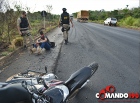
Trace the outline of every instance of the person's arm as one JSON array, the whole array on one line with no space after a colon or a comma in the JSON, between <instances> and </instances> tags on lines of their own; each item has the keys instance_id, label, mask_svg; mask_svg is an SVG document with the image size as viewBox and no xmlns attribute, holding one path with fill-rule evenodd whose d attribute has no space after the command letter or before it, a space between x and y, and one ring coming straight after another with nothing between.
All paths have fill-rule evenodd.
<instances>
[{"instance_id":1,"label":"person's arm","mask_svg":"<svg viewBox=\"0 0 140 103\"><path fill-rule=\"evenodd\" d=\"M42 43L47 41L47 40L46 36L45 39L40 41Z\"/></svg>"},{"instance_id":2,"label":"person's arm","mask_svg":"<svg viewBox=\"0 0 140 103\"><path fill-rule=\"evenodd\" d=\"M19 17L17 20L17 28L20 35L22 34L20 30L20 26L21 20Z\"/></svg>"},{"instance_id":3,"label":"person's arm","mask_svg":"<svg viewBox=\"0 0 140 103\"><path fill-rule=\"evenodd\" d=\"M36 43L40 43L41 39L42 38L40 38L36 40Z\"/></svg>"},{"instance_id":4,"label":"person's arm","mask_svg":"<svg viewBox=\"0 0 140 103\"><path fill-rule=\"evenodd\" d=\"M27 18L29 26L27 26L31 29L32 29L29 21L28 16Z\"/></svg>"},{"instance_id":5,"label":"person's arm","mask_svg":"<svg viewBox=\"0 0 140 103\"><path fill-rule=\"evenodd\" d=\"M73 23L71 18L70 17L69 15L69 17L70 19L69 19L72 25L73 28Z\"/></svg>"}]
</instances>

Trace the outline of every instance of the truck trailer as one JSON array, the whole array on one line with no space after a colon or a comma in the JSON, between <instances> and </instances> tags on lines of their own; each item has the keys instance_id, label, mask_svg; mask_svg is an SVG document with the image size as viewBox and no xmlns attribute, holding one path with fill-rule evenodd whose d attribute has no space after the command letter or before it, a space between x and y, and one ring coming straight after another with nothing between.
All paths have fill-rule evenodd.
<instances>
[{"instance_id":1,"label":"truck trailer","mask_svg":"<svg viewBox=\"0 0 140 103\"><path fill-rule=\"evenodd\" d=\"M81 11L77 13L77 21L80 22L88 22L89 16L89 11L83 10L81 10Z\"/></svg>"}]
</instances>

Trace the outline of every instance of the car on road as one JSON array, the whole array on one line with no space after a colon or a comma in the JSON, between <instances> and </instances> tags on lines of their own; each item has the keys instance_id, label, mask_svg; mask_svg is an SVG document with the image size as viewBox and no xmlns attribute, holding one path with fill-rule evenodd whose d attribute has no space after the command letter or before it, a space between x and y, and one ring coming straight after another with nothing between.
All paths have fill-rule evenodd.
<instances>
[{"instance_id":1,"label":"car on road","mask_svg":"<svg viewBox=\"0 0 140 103\"><path fill-rule=\"evenodd\" d=\"M73 15L70 15L70 18L73 22Z\"/></svg>"},{"instance_id":2,"label":"car on road","mask_svg":"<svg viewBox=\"0 0 140 103\"><path fill-rule=\"evenodd\" d=\"M107 25L112 26L112 25L116 26L117 24L117 19L115 18L108 18L104 21L104 25Z\"/></svg>"}]
</instances>

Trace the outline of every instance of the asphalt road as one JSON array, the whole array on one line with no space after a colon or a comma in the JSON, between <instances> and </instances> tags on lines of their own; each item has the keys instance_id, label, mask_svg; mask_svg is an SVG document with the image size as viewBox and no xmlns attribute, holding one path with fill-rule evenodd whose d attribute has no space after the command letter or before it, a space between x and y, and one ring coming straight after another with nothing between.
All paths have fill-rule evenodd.
<instances>
[{"instance_id":1,"label":"asphalt road","mask_svg":"<svg viewBox=\"0 0 140 103\"><path fill-rule=\"evenodd\" d=\"M93 76L90 81L78 94L71 102L72 103L97 103L100 101L95 96L96 93L99 93L99 91L109 85L113 85L116 89L115 93L127 93L132 92L136 93L136 92L140 93L140 81L139 83L140 77L140 32L135 30L133 30L117 27L104 26L104 25L92 23L81 23L74 21L74 28L72 28L69 32L69 42L71 42L67 45L63 44L62 47L56 70L56 73L59 78L60 79L66 81L69 77L69 76L77 70L95 61L99 64L99 67L97 71ZM139 99L107 99L108 101L105 100L100 102L113 103L127 103L125 102L134 103L140 103Z\"/></svg>"}]
</instances>

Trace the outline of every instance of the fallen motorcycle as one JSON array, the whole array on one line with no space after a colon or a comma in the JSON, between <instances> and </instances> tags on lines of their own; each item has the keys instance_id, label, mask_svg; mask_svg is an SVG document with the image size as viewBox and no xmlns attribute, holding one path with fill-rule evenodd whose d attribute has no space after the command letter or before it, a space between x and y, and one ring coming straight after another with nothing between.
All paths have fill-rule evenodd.
<instances>
[{"instance_id":1,"label":"fallen motorcycle","mask_svg":"<svg viewBox=\"0 0 140 103\"><path fill-rule=\"evenodd\" d=\"M41 72L32 70L28 70L22 73L19 73L12 76L8 78L6 82L4 83L0 82L0 103L15 103L23 101L32 103L31 98L31 96L27 90L21 85L22 81L26 81L28 84L37 85L38 87L38 91L40 88L40 93L47 89L48 88L44 87L43 83L47 83L48 81L48 87L51 83L53 85L53 83L52 83L49 82L58 78L58 77L52 73L47 73L47 67L45 67L45 69L46 73ZM62 82L60 81L56 83L55 84L56 85L58 83ZM43 81L45 80L46 82ZM9 99L6 99L7 98Z\"/></svg>"},{"instance_id":2,"label":"fallen motorcycle","mask_svg":"<svg viewBox=\"0 0 140 103\"><path fill-rule=\"evenodd\" d=\"M34 103L65 103L75 96L79 90L85 86L89 81L89 80L94 73L95 73L98 68L98 64L96 63L92 63L92 64L79 70L72 74L68 80L66 81L65 82L53 79L49 81L47 79L43 78L40 79L44 82L41 83L43 84L35 83L33 78L32 78L28 80L26 79L19 83L20 82L14 83L1 83L0 94L0 103L14 103L22 101L28 101ZM7 98L9 99L4 99Z\"/></svg>"},{"instance_id":3,"label":"fallen motorcycle","mask_svg":"<svg viewBox=\"0 0 140 103\"><path fill-rule=\"evenodd\" d=\"M31 79L35 80L35 78L37 82L38 80L38 83L41 78L45 78L49 81L53 79L57 79L58 78L55 74L51 73L47 73L47 67L45 67L45 72L35 71L37 70L31 70L29 69L24 72L23 72L13 75L6 80L6 83L20 83L24 80L31 80Z\"/></svg>"}]
</instances>

